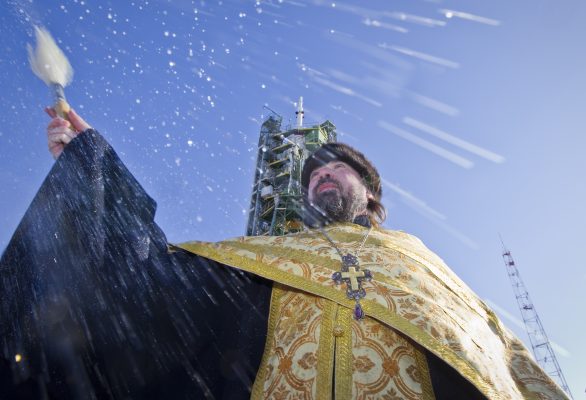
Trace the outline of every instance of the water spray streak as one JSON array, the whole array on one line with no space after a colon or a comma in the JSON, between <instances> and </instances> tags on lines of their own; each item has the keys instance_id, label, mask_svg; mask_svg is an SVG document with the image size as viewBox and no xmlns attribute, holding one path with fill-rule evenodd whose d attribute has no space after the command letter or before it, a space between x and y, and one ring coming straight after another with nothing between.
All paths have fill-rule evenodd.
<instances>
[{"instance_id":1,"label":"water spray streak","mask_svg":"<svg viewBox=\"0 0 586 400\"><path fill-rule=\"evenodd\" d=\"M395 25L384 22L379 21L374 19L367 18L362 21L364 25L379 28L385 29L401 33L408 33L409 31L405 28Z\"/></svg>"},{"instance_id":2,"label":"water spray streak","mask_svg":"<svg viewBox=\"0 0 586 400\"><path fill-rule=\"evenodd\" d=\"M446 9L440 9L439 12L443 14L448 18L452 18L455 17L467 20L484 24L492 26L500 26L501 22L497 20L484 17L464 12L454 10Z\"/></svg>"},{"instance_id":3,"label":"water spray streak","mask_svg":"<svg viewBox=\"0 0 586 400\"><path fill-rule=\"evenodd\" d=\"M390 11L381 11L348 4L339 3L335 3L335 6L328 2L318 1L314 1L313 4L317 6L331 7L333 9L338 11L345 12L365 18L368 20L371 18L380 18L387 17L393 19L425 26L430 27L443 26L447 25L445 21L438 20L430 18L398 11L388 12ZM381 24L385 22L376 21Z\"/></svg>"},{"instance_id":4,"label":"water spray streak","mask_svg":"<svg viewBox=\"0 0 586 400\"><path fill-rule=\"evenodd\" d=\"M501 163L505 161L504 157L485 149L454 136L439 129L412 118L408 117L403 117L403 123L427 133L444 141L465 150L496 163Z\"/></svg>"},{"instance_id":5,"label":"water spray streak","mask_svg":"<svg viewBox=\"0 0 586 400\"><path fill-rule=\"evenodd\" d=\"M408 202L404 203L416 212L424 217L458 240L462 243L469 248L477 251L480 247L477 243L465 234L459 231L450 225L444 220L439 219L427 213L423 212L423 210L417 207Z\"/></svg>"},{"instance_id":6,"label":"water spray streak","mask_svg":"<svg viewBox=\"0 0 586 400\"><path fill-rule=\"evenodd\" d=\"M432 143L413 134L386 122L387 121L379 121L378 126L392 133L417 145L449 161L461 167L468 169L472 168L475 164L473 162Z\"/></svg>"},{"instance_id":7,"label":"water spray streak","mask_svg":"<svg viewBox=\"0 0 586 400\"><path fill-rule=\"evenodd\" d=\"M438 211L429 206L426 202L418 198L409 192L401 188L397 185L392 183L384 178L380 178L384 185L402 197L402 199L420 208L427 213L437 218L442 220L446 220L446 216Z\"/></svg>"},{"instance_id":8,"label":"water spray streak","mask_svg":"<svg viewBox=\"0 0 586 400\"><path fill-rule=\"evenodd\" d=\"M380 46L374 46L367 41L363 41L355 39L348 39L335 35L328 35L328 39L333 41L340 45L350 48L351 50L360 52L366 54L366 55L384 63L388 64L387 69L396 68L399 70L403 70L410 67L410 63L407 62L402 58L380 48Z\"/></svg>"},{"instance_id":9,"label":"water spray streak","mask_svg":"<svg viewBox=\"0 0 586 400\"><path fill-rule=\"evenodd\" d=\"M330 7L335 10L352 14L362 17L373 17L382 16L383 12L375 10L353 5L341 3L337 3L333 7L330 2L317 1L313 1L313 4L317 6L323 6Z\"/></svg>"},{"instance_id":10,"label":"water spray streak","mask_svg":"<svg viewBox=\"0 0 586 400\"><path fill-rule=\"evenodd\" d=\"M342 114L350 116L358 120L359 121L363 121L363 118L360 116L351 112L350 112L342 107L343 106L330 105L331 108L337 111L342 113ZM340 132L339 129L338 132Z\"/></svg>"},{"instance_id":11,"label":"water spray streak","mask_svg":"<svg viewBox=\"0 0 586 400\"><path fill-rule=\"evenodd\" d=\"M446 67L456 69L460 68L460 64L456 62L424 53L410 49L393 45L389 45L385 43L382 43L378 45L378 47L389 50L392 50L405 55L425 61Z\"/></svg>"},{"instance_id":12,"label":"water spray streak","mask_svg":"<svg viewBox=\"0 0 586 400\"><path fill-rule=\"evenodd\" d=\"M408 14L401 12L393 12L389 13L384 13L384 15L402 21L409 22L428 27L435 27L439 26L442 27L446 25L445 21L438 20L426 17L416 15Z\"/></svg>"},{"instance_id":13,"label":"water spray streak","mask_svg":"<svg viewBox=\"0 0 586 400\"><path fill-rule=\"evenodd\" d=\"M314 76L310 75L314 81L324 86L346 95L356 97L374 106L378 107L382 107L381 103L375 100L369 98L356 92L350 88L340 85L327 79L322 78L317 76Z\"/></svg>"},{"instance_id":14,"label":"water spray streak","mask_svg":"<svg viewBox=\"0 0 586 400\"><path fill-rule=\"evenodd\" d=\"M451 116L457 116L460 112L457 108L432 98L413 92L407 92L410 98L414 101L423 106L442 113Z\"/></svg>"}]
</instances>

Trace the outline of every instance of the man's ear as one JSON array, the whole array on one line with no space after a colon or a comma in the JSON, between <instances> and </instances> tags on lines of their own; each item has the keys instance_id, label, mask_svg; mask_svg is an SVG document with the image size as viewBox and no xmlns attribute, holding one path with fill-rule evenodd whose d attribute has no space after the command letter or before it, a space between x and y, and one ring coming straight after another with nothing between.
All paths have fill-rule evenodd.
<instances>
[{"instance_id":1,"label":"man's ear","mask_svg":"<svg viewBox=\"0 0 586 400\"><path fill-rule=\"evenodd\" d=\"M367 199L368 201L373 200L375 200L375 198L371 191L367 189Z\"/></svg>"}]
</instances>

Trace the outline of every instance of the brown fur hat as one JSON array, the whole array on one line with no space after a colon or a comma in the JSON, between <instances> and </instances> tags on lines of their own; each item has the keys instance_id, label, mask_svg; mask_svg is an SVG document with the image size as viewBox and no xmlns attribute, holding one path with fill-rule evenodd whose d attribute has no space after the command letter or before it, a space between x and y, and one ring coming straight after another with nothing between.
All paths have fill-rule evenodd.
<instances>
[{"instance_id":1,"label":"brown fur hat","mask_svg":"<svg viewBox=\"0 0 586 400\"><path fill-rule=\"evenodd\" d=\"M332 161L341 161L346 163L352 167L362 178L365 184L377 201L380 201L382 194L381 182L379 174L377 170L367 158L359 151L344 143L333 142L325 144L313 153L306 161L303 167L302 176L302 185L305 190L309 187L310 176L313 170Z\"/></svg>"}]
</instances>

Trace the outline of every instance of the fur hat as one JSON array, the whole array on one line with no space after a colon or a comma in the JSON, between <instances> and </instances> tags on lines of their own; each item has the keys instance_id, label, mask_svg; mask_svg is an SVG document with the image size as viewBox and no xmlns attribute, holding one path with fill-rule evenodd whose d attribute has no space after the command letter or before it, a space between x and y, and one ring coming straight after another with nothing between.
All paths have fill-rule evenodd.
<instances>
[{"instance_id":1,"label":"fur hat","mask_svg":"<svg viewBox=\"0 0 586 400\"><path fill-rule=\"evenodd\" d=\"M313 170L332 161L341 161L346 163L352 167L362 178L365 185L373 195L376 200L380 201L382 194L381 183L379 173L369 160L360 152L348 145L343 143L333 142L324 144L309 157L305 162L302 173L302 185L305 190L309 187L310 176Z\"/></svg>"}]
</instances>

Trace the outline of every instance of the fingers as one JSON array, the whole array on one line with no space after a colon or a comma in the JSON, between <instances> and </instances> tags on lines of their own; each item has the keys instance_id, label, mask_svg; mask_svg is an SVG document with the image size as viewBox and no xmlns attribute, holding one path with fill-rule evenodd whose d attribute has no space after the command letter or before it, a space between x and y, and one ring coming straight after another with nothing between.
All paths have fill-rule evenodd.
<instances>
[{"instance_id":1,"label":"fingers","mask_svg":"<svg viewBox=\"0 0 586 400\"><path fill-rule=\"evenodd\" d=\"M80 132L82 132L86 130L91 128L91 126L72 109L71 109L68 114L68 118L72 125L75 131Z\"/></svg>"},{"instance_id":2,"label":"fingers","mask_svg":"<svg viewBox=\"0 0 586 400\"><path fill-rule=\"evenodd\" d=\"M47 107L46 106L45 111L51 118L56 118L57 116L57 115L56 111L52 108L51 107Z\"/></svg>"},{"instance_id":3,"label":"fingers","mask_svg":"<svg viewBox=\"0 0 586 400\"><path fill-rule=\"evenodd\" d=\"M48 140L50 144L53 143L59 143L65 145L71 142L71 141L74 137L74 136L66 134L67 133L57 133L48 136Z\"/></svg>"},{"instance_id":4,"label":"fingers","mask_svg":"<svg viewBox=\"0 0 586 400\"><path fill-rule=\"evenodd\" d=\"M70 143L77 134L70 130L63 131L57 130L54 132L49 132L48 137L48 148L54 159L57 159L63 151L66 145Z\"/></svg>"},{"instance_id":5,"label":"fingers","mask_svg":"<svg viewBox=\"0 0 586 400\"><path fill-rule=\"evenodd\" d=\"M65 146L61 143L48 142L48 146L49 150L52 155L54 159L57 159L63 151Z\"/></svg>"},{"instance_id":6,"label":"fingers","mask_svg":"<svg viewBox=\"0 0 586 400\"><path fill-rule=\"evenodd\" d=\"M71 141L79 134L70 129L71 125L70 122L58 117L52 119L47 128L48 149L56 160L63 151L65 146L71 142Z\"/></svg>"},{"instance_id":7,"label":"fingers","mask_svg":"<svg viewBox=\"0 0 586 400\"><path fill-rule=\"evenodd\" d=\"M48 129L47 133L49 142L50 141L60 141L66 144L70 142L71 140L77 136L77 133L76 133L69 129L64 129L60 127L56 127L58 128ZM66 141L60 139L65 137L70 138Z\"/></svg>"},{"instance_id":8,"label":"fingers","mask_svg":"<svg viewBox=\"0 0 586 400\"><path fill-rule=\"evenodd\" d=\"M70 128L71 125L70 122L64 119L59 117L54 117L51 121L48 126L48 130L56 128Z\"/></svg>"},{"instance_id":9,"label":"fingers","mask_svg":"<svg viewBox=\"0 0 586 400\"><path fill-rule=\"evenodd\" d=\"M47 127L48 149L56 160L63 151L65 146L71 142L79 133L91 128L91 126L73 110L70 110L67 116L67 120L58 116L55 110L48 106L45 111L52 119Z\"/></svg>"},{"instance_id":10,"label":"fingers","mask_svg":"<svg viewBox=\"0 0 586 400\"><path fill-rule=\"evenodd\" d=\"M72 108L67 115L67 118L71 124L71 128L77 132L82 132L88 129L91 129L91 126L81 117L75 112ZM54 123L55 119L62 121L68 121L58 116L54 108L50 107L46 107L45 111L53 120L50 125Z\"/></svg>"}]
</instances>

